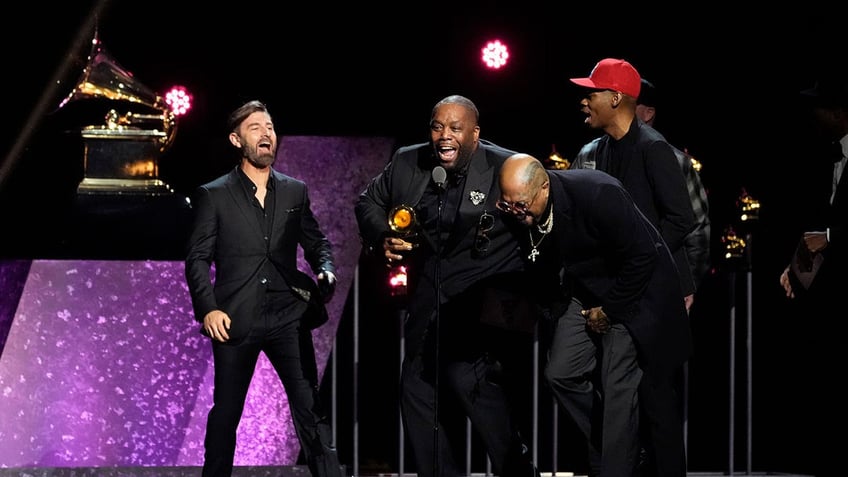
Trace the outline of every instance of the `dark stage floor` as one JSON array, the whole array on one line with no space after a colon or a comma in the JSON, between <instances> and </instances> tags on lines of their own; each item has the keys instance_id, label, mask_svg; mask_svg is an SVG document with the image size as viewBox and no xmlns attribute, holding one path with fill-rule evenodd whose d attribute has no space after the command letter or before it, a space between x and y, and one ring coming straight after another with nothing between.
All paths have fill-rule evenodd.
<instances>
[{"instance_id":1,"label":"dark stage floor","mask_svg":"<svg viewBox=\"0 0 848 477\"><path fill-rule=\"evenodd\" d=\"M18 468L0 469L0 477L200 477L202 468L191 466L182 466L180 467L66 467L42 468ZM233 477L309 477L310 473L306 466L244 466L234 468Z\"/></svg>"},{"instance_id":2,"label":"dark stage floor","mask_svg":"<svg viewBox=\"0 0 848 477\"><path fill-rule=\"evenodd\" d=\"M0 469L0 477L199 477L201 473L200 467L125 467L121 468L111 467L98 468L88 467L86 468L30 468ZM307 466L248 466L234 468L233 477L310 477ZM809 475L763 472L729 474L720 472L715 473L689 472L688 477L718 477L730 475L738 476L777 477L815 477ZM554 476L550 473L542 473L542 477L584 477L586 476L565 472L559 472ZM362 474L362 477L398 477L398 474ZM471 477L489 477L484 474L471 474ZM403 474L403 477L415 477L416 474Z\"/></svg>"}]
</instances>

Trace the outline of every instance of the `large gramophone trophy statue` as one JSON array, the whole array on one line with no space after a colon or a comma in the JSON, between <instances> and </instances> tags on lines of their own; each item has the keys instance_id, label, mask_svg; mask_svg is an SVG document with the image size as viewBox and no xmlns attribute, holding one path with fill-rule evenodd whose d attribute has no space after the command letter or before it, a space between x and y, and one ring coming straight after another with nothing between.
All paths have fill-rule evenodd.
<instances>
[{"instance_id":1,"label":"large gramophone trophy statue","mask_svg":"<svg viewBox=\"0 0 848 477\"><path fill-rule=\"evenodd\" d=\"M103 47L95 34L86 66L72 91L60 104L59 109L74 101L105 100L112 108L106 113L102 123L84 126L80 131L84 144L84 177L77 189L79 194L134 194L153 195L172 194L172 190L159 176L159 157L172 145L177 129L177 116L187 109L188 95L182 90L178 90L177 96L169 95L167 100L136 80L132 73L121 67Z\"/></svg>"}]
</instances>

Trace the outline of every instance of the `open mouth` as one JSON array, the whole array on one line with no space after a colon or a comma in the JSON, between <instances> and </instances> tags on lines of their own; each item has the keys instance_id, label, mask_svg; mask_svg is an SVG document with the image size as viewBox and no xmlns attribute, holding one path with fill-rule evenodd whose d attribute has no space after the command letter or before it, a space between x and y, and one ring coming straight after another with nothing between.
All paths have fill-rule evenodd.
<instances>
[{"instance_id":1,"label":"open mouth","mask_svg":"<svg viewBox=\"0 0 848 477\"><path fill-rule=\"evenodd\" d=\"M437 149L440 160L444 162L451 162L455 160L457 156L457 148L449 146L442 146Z\"/></svg>"}]
</instances>

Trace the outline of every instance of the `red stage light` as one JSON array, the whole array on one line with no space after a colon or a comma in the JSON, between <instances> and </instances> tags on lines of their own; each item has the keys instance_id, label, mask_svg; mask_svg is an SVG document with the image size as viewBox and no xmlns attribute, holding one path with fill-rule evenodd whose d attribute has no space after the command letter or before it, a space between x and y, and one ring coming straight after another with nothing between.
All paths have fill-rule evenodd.
<instances>
[{"instance_id":1,"label":"red stage light","mask_svg":"<svg viewBox=\"0 0 848 477\"><path fill-rule=\"evenodd\" d=\"M165 101L176 116L180 116L186 114L191 107L192 97L183 86L174 86L165 94Z\"/></svg>"},{"instance_id":2,"label":"red stage light","mask_svg":"<svg viewBox=\"0 0 848 477\"><path fill-rule=\"evenodd\" d=\"M509 57L508 47L499 40L495 40L487 43L482 49L482 54L481 59L488 68L498 69L506 65L507 60Z\"/></svg>"}]
</instances>

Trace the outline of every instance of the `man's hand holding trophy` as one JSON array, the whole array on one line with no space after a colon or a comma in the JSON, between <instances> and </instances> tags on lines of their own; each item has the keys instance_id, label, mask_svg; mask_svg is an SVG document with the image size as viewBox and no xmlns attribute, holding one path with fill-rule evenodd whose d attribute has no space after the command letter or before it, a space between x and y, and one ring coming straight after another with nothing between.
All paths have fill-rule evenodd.
<instances>
[{"instance_id":1,"label":"man's hand holding trophy","mask_svg":"<svg viewBox=\"0 0 848 477\"><path fill-rule=\"evenodd\" d=\"M393 296L400 295L406 295L407 289L407 267L401 263L404 257L401 253L413 250L418 245L411 241L417 234L416 230L418 225L415 210L406 205L398 205L391 210L388 216L388 225L394 234L384 238L383 247L387 266L389 270L389 284Z\"/></svg>"}]
</instances>

